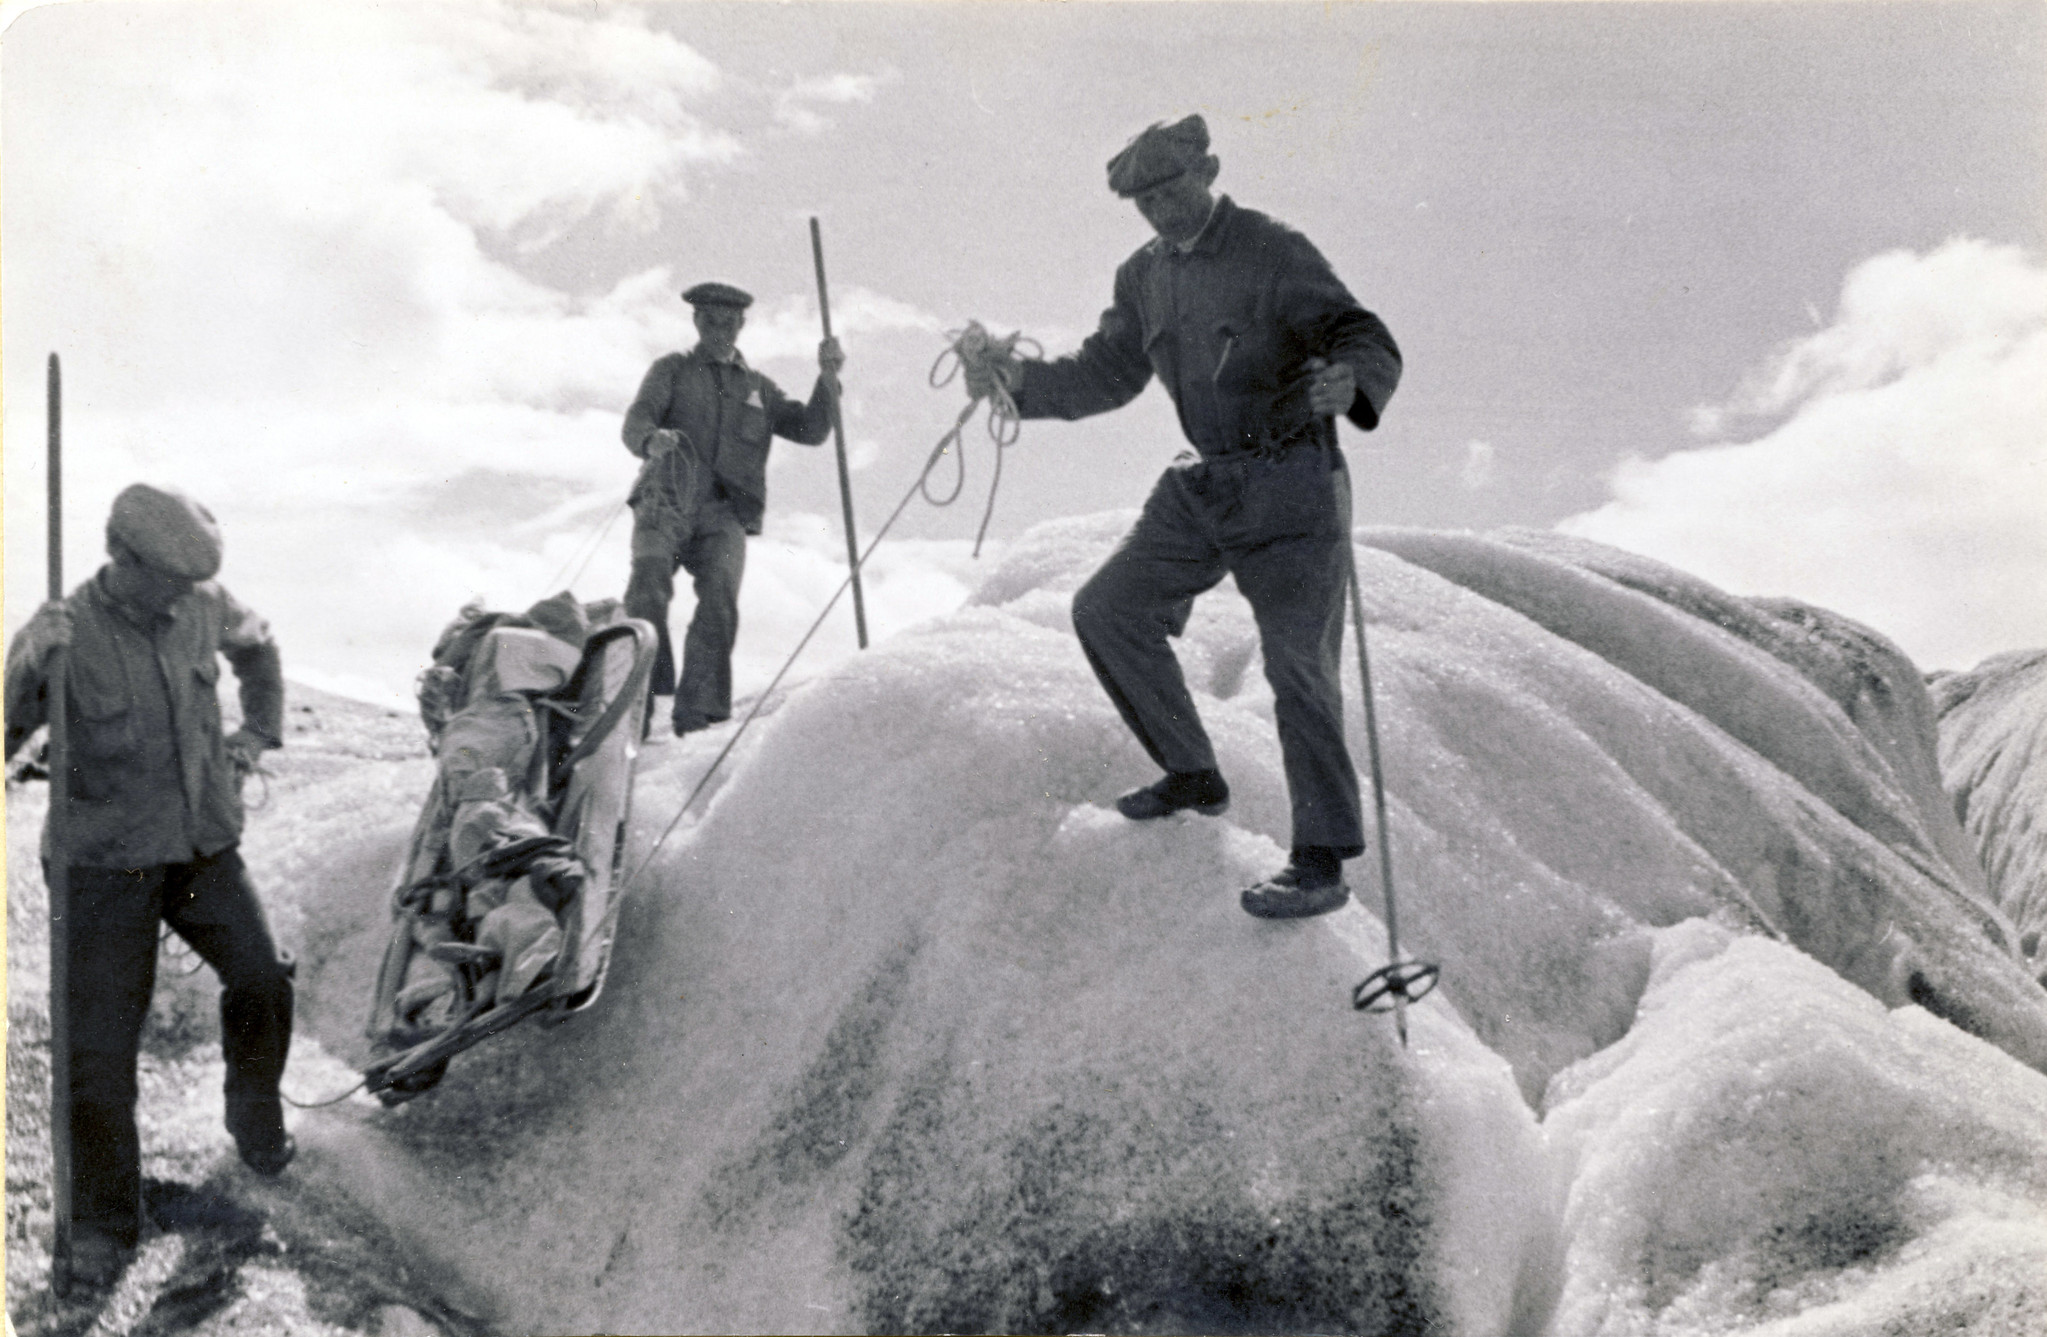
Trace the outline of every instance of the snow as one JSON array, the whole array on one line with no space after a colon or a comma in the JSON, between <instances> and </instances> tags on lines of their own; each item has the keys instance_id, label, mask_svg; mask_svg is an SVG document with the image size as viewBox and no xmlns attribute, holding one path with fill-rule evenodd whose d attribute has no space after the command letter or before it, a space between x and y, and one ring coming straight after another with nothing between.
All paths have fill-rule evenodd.
<instances>
[{"instance_id":1,"label":"snow","mask_svg":"<svg viewBox=\"0 0 2047 1337\"><path fill-rule=\"evenodd\" d=\"M1228 815L1135 825L1113 814L1114 795L1153 776L1072 641L1065 602L1128 521L1112 514L1046 524L1013 545L966 609L890 638L809 681L757 722L664 844L653 846L727 735L694 735L643 754L627 869L639 868L605 1000L557 1031L526 1027L461 1058L435 1093L392 1112L359 1105L299 1118L306 1172L343 1183L521 1331L1324 1330L1458 1334L2038 1333L2047 1309L2047 1010L1937 779L1932 704L1905 659L1871 632L1798 605L1736 600L1640 558L1554 538L1361 530L1359 550L1387 766L1395 872L1406 945L1444 967L1402 1050L1387 1019L1353 1012L1348 988L1386 959L1375 858L1349 864L1354 904L1317 922L1267 925L1242 915L1235 893L1283 858L1288 808L1248 611L1228 586L1199 602L1181 651L1234 795ZM361 1027L385 890L308 871L300 890L309 1024L338 1053ZM1345 716L1364 756L1355 680ZM363 841L397 851L397 822Z\"/></svg>"},{"instance_id":2,"label":"snow","mask_svg":"<svg viewBox=\"0 0 2047 1337\"><path fill-rule=\"evenodd\" d=\"M2016 925L2021 949L2038 975L2047 975L2047 649L1996 656L1967 673L1939 675L1932 685L1941 722L1940 763L1957 812L1980 851L1992 896Z\"/></svg>"},{"instance_id":3,"label":"snow","mask_svg":"<svg viewBox=\"0 0 2047 1337\"><path fill-rule=\"evenodd\" d=\"M1555 1079L1544 1130L1568 1176L1566 1280L1553 1328L1561 1333L1667 1333L2047 1332L2047 1078L2015 1067L2005 1055L1912 1007L1889 1011L1812 960L1783 946L1694 921L1658 932L1650 984L1628 1037Z\"/></svg>"}]
</instances>

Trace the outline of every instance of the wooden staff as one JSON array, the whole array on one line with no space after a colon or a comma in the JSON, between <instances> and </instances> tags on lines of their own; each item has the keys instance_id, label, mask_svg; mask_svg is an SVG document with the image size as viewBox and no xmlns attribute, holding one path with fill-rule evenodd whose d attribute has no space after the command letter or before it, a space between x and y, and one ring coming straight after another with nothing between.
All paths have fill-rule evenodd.
<instances>
[{"instance_id":1,"label":"wooden staff","mask_svg":"<svg viewBox=\"0 0 2047 1337\"><path fill-rule=\"evenodd\" d=\"M834 377L828 385L845 531L849 558L854 613L859 647L863 650L869 646L860 573L860 560L850 487L849 469L837 386ZM812 216L809 222L824 338L832 338L827 288L818 219Z\"/></svg>"},{"instance_id":2,"label":"wooden staff","mask_svg":"<svg viewBox=\"0 0 2047 1337\"><path fill-rule=\"evenodd\" d=\"M71 1063L68 1005L69 949L69 854L66 824L69 784L67 701L68 647L59 647L46 657L48 734L49 808L46 824L50 957L50 1031L52 1190L53 1212L52 1289L60 1298L68 1292L70 1281L72 1221ZM48 457L48 597L53 601L63 598L62 549L61 377L58 354L51 352L48 362L47 405Z\"/></svg>"}]
</instances>

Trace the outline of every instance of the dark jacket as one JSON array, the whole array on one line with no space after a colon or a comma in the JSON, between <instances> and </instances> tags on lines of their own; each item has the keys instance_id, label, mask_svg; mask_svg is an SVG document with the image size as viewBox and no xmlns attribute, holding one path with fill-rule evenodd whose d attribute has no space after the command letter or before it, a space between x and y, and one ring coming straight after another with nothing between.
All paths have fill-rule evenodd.
<instances>
[{"instance_id":1,"label":"dark jacket","mask_svg":"<svg viewBox=\"0 0 2047 1337\"><path fill-rule=\"evenodd\" d=\"M628 450L646 460L648 437L657 429L678 430L699 467L708 467L731 501L734 512L749 534L760 534L766 497L765 472L771 436L781 436L804 445L822 444L832 427L829 388L820 380L806 405L788 399L770 379L740 362L716 364L695 347L688 352L668 354L651 365L624 420L622 435ZM637 502L647 488L658 485L652 460L641 471L631 497Z\"/></svg>"},{"instance_id":2,"label":"dark jacket","mask_svg":"<svg viewBox=\"0 0 2047 1337\"><path fill-rule=\"evenodd\" d=\"M1113 304L1101 316L1098 328L1072 355L1045 362L1026 362L1016 400L1022 417L1075 419L1114 409L1132 400L1155 373L1175 401L1184 434L1203 456L1277 447L1305 437L1314 427L1300 383L1310 356L1351 364L1358 389L1347 417L1361 429L1373 429L1401 374L1400 353L1382 321L1359 305L1313 245L1294 229L1222 197L1197 240L1185 251L1157 237L1130 257L1116 271Z\"/></svg>"},{"instance_id":3,"label":"dark jacket","mask_svg":"<svg viewBox=\"0 0 2047 1337\"><path fill-rule=\"evenodd\" d=\"M266 622L213 582L201 583L156 621L116 600L107 589L105 568L66 597L73 630L66 677L70 796L67 814L68 865L133 869L186 862L217 853L239 840L243 821L239 777L224 750L218 695L219 657L226 656L239 680L244 730L275 747L282 742L284 690L279 655ZM25 629L10 649L5 671L6 751L10 756L47 717L47 685L38 656L23 649L39 640Z\"/></svg>"}]
</instances>

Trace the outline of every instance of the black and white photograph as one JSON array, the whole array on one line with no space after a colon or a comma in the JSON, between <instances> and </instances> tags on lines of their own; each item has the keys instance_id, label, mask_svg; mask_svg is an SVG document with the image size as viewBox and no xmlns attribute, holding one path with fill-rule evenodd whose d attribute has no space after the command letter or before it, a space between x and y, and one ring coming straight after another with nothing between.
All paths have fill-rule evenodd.
<instances>
[{"instance_id":1,"label":"black and white photograph","mask_svg":"<svg viewBox=\"0 0 2047 1337\"><path fill-rule=\"evenodd\" d=\"M1341 1333L1369 1337L2042 1337L2047 1319L2047 0L7 0L0 11L0 493L4 498L7 1328L23 1337L523 1337L528 1334Z\"/></svg>"}]
</instances>

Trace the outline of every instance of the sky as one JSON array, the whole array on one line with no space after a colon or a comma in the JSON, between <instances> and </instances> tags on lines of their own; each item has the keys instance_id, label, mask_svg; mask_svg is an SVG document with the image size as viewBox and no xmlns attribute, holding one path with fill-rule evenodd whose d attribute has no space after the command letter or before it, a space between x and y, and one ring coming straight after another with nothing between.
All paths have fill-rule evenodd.
<instances>
[{"instance_id":1,"label":"sky","mask_svg":"<svg viewBox=\"0 0 2047 1337\"><path fill-rule=\"evenodd\" d=\"M965 399L926 379L949 334L971 318L1067 352L1094 326L1116 266L1148 233L1103 183L1104 161L1148 122L1200 111L1222 162L1219 190L1301 228L1402 344L1407 373L1377 433L1345 432L1361 524L1558 527L1666 560L1741 593L1802 597L1869 622L1932 669L2047 640L2047 8L2041 4L784 4L580 5L81 0L7 8L0 46L0 387L4 394L7 631L44 596L45 360L63 359L67 584L98 564L106 504L136 479L183 487L215 510L228 540L222 582L272 620L293 678L378 699L404 700L438 629L469 598L516 609L568 584L587 599L623 591L632 467L617 428L647 363L694 340L679 290L714 277L757 294L741 350L792 394L808 391L820 326L807 220L820 220L834 328L847 349L845 420L855 509L867 537L896 509ZM1182 443L1157 386L1128 408L1084 423L1030 423L1004 457L988 554L971 557L995 447L970 432L961 502L943 510L912 501L866 575L868 620L878 638L959 603L1004 544L1043 519L1135 507ZM833 452L782 444L771 461L768 533L751 544L738 666L741 689L766 681L845 575ZM851 615L836 613L810 655L820 665L852 649Z\"/></svg>"}]
</instances>

